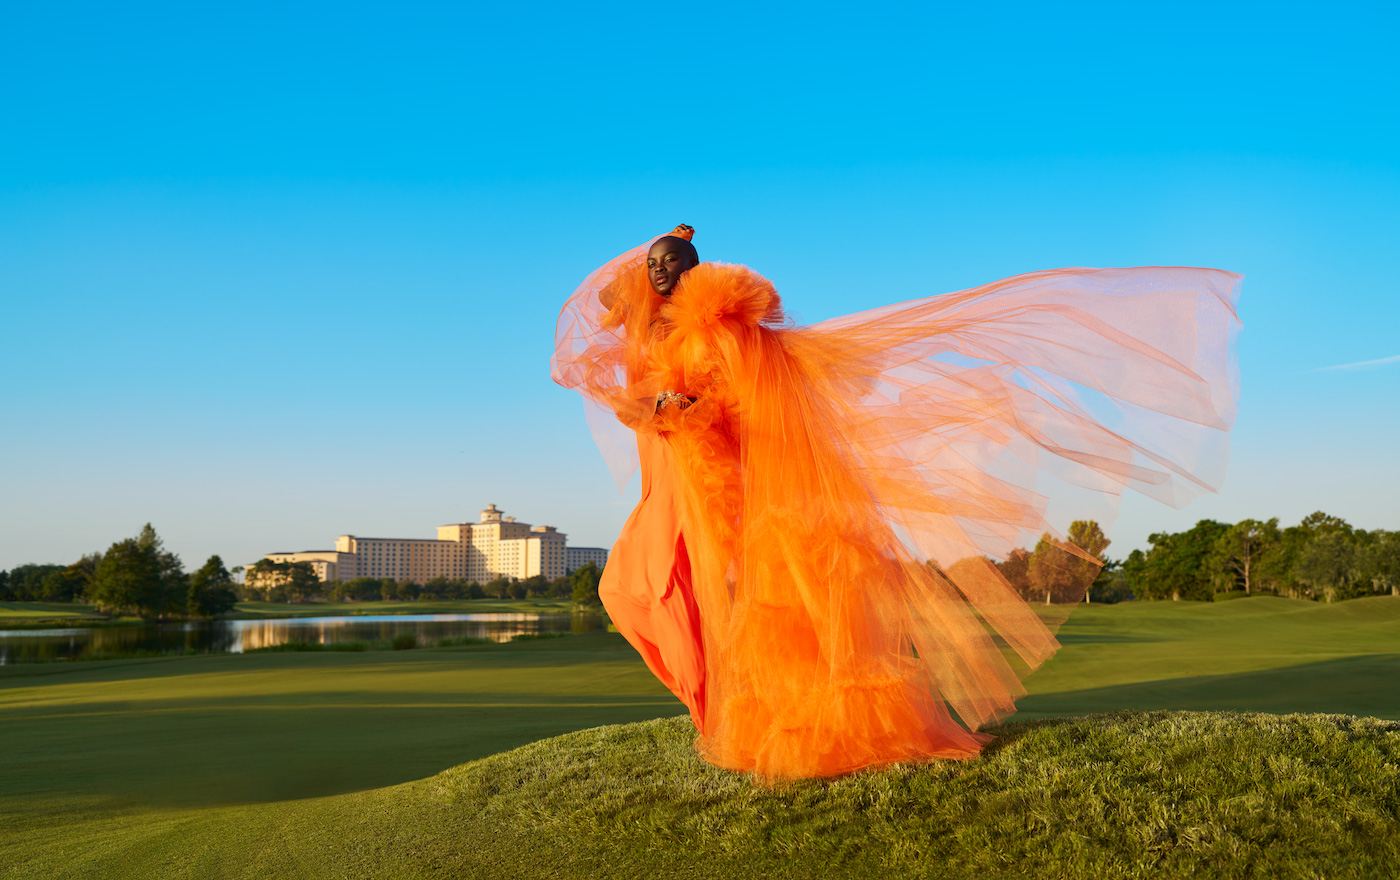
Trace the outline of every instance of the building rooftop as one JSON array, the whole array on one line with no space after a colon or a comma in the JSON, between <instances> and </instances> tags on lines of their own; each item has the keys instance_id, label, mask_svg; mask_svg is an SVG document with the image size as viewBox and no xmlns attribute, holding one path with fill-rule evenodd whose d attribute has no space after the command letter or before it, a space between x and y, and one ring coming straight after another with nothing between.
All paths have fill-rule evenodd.
<instances>
[{"instance_id":1,"label":"building rooftop","mask_svg":"<svg viewBox=\"0 0 1400 880\"><path fill-rule=\"evenodd\" d=\"M364 537L348 536L360 541L395 541L406 542L429 543L441 543L454 544L458 542L434 538L420 538Z\"/></svg>"}]
</instances>

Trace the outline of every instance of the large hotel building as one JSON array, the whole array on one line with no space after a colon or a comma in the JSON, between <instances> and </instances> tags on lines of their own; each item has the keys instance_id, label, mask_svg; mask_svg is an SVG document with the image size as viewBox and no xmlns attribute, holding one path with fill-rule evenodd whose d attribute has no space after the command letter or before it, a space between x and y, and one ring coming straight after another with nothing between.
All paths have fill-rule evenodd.
<instances>
[{"instance_id":1,"label":"large hotel building","mask_svg":"<svg viewBox=\"0 0 1400 880\"><path fill-rule=\"evenodd\" d=\"M500 577L515 580L541 575L553 581L592 560L601 568L606 562L608 551L602 548L567 547L565 534L548 525L534 526L514 520L491 504L480 512L480 522L438 526L436 539L367 538L344 534L337 538L335 549L266 554L272 562L309 562L323 581L346 581L363 577L407 580L421 584L438 577L484 583Z\"/></svg>"}]
</instances>

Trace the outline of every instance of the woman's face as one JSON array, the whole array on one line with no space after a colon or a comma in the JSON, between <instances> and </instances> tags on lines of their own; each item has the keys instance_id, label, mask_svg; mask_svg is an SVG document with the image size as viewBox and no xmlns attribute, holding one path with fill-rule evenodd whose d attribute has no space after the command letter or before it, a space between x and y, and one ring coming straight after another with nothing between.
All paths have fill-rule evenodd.
<instances>
[{"instance_id":1,"label":"woman's face","mask_svg":"<svg viewBox=\"0 0 1400 880\"><path fill-rule=\"evenodd\" d=\"M664 297L668 297L682 274L695 265L686 242L675 238L661 238L651 246L647 259L647 269L649 281L656 293Z\"/></svg>"}]
</instances>

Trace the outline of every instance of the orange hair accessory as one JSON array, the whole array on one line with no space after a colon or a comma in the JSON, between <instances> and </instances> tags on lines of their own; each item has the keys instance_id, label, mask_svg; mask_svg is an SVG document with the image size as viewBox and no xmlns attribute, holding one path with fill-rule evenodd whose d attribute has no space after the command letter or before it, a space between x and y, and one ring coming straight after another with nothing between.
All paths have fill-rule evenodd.
<instances>
[{"instance_id":1,"label":"orange hair accessory","mask_svg":"<svg viewBox=\"0 0 1400 880\"><path fill-rule=\"evenodd\" d=\"M686 241L692 241L695 230L691 226L684 224L679 224L673 230L662 237L673 237L682 239Z\"/></svg>"}]
</instances>

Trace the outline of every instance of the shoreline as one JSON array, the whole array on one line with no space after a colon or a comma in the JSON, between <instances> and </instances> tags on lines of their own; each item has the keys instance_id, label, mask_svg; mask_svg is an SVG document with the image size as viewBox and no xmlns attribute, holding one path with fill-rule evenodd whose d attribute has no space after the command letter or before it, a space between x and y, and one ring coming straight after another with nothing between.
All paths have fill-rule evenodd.
<instances>
[{"instance_id":1,"label":"shoreline","mask_svg":"<svg viewBox=\"0 0 1400 880\"><path fill-rule=\"evenodd\" d=\"M384 600L369 602L323 602L289 603L239 602L233 612L213 618L195 618L183 617L150 620L136 617L107 618L99 615L92 604L71 603L72 611L59 610L65 603L0 602L0 630L19 630L65 628L99 628L119 626L172 624L205 621L281 619L291 618L426 614L508 613L564 614L589 611L603 613L601 608L576 608L570 599L460 599L422 601ZM42 606L42 610L12 616L11 610L26 611L25 605ZM52 615L40 616L42 611L55 611Z\"/></svg>"}]
</instances>

